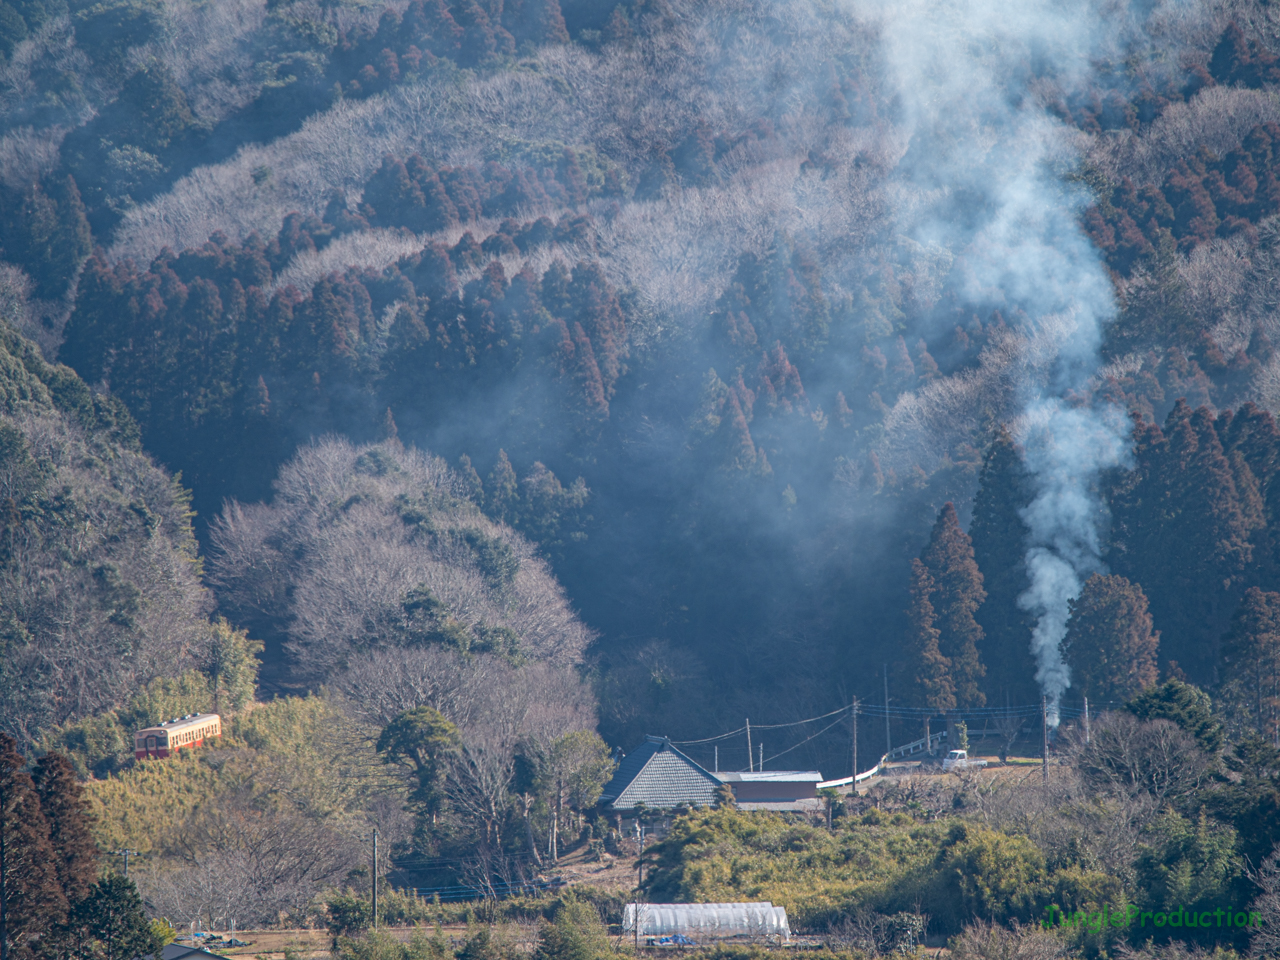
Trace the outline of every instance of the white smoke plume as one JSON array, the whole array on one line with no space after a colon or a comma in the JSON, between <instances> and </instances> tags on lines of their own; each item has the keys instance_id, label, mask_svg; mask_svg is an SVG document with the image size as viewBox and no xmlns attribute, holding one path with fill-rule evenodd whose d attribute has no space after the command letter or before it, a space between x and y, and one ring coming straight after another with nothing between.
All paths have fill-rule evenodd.
<instances>
[{"instance_id":1,"label":"white smoke plume","mask_svg":"<svg viewBox=\"0 0 1280 960\"><path fill-rule=\"evenodd\" d=\"M1100 541L1106 513L1095 489L1098 473L1123 461L1127 454L1127 421L1122 410L1081 400L1101 365L1099 351L1105 325L1115 314L1112 288L1098 254L1077 223L1088 196L1063 178L1076 162L1079 135L1045 110L1045 93L1068 94L1088 81L1091 63L1110 54L1132 31L1120 8L1030 0L1016 3L993 0L896 0L876 8L889 75L911 133L911 144L901 164L900 230L919 242L943 245L963 258L966 281L961 294L976 309L1000 309L1021 333L1022 362L1003 368L1018 377L1004 393L1010 407L995 413L1014 420L1035 487L1034 502L1022 513L1029 530L1026 564L1031 584L1019 603L1037 617L1032 647L1038 665L1037 678L1050 703L1050 722L1057 723L1058 703L1071 680L1061 652L1071 600L1078 596L1084 576L1100 567Z\"/></svg>"}]
</instances>

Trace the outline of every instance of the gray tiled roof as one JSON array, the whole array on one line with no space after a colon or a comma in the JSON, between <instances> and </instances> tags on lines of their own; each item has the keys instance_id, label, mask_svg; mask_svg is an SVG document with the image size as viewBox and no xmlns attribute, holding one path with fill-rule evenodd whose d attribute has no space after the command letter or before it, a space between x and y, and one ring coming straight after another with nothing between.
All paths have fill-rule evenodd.
<instances>
[{"instance_id":1,"label":"gray tiled roof","mask_svg":"<svg viewBox=\"0 0 1280 960\"><path fill-rule=\"evenodd\" d=\"M628 809L641 805L652 808L670 808L681 804L708 805L713 804L721 781L675 748L665 738L651 737L624 758L614 776L604 789L601 799L617 809Z\"/></svg>"}]
</instances>

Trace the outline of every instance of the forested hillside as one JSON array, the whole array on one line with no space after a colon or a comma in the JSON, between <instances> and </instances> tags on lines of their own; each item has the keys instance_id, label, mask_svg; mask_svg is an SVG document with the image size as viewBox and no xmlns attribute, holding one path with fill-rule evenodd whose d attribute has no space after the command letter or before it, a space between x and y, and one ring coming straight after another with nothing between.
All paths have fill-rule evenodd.
<instances>
[{"instance_id":1,"label":"forested hillside","mask_svg":"<svg viewBox=\"0 0 1280 960\"><path fill-rule=\"evenodd\" d=\"M265 644L269 690L331 682L362 657L426 643L518 663L579 664L600 702L599 729L614 744L659 731L694 738L740 725L811 717L857 697L894 702L934 710L1125 697L1171 675L1214 691L1242 729L1274 729L1276 673L1268 623L1278 605L1276 244L1280 70L1270 7L1244 1L1045 10L1005 24L979 3L945 24L914 5L900 10L743 2L475 0L369 3L23 0L0 7L0 207L19 405L9 414L38 472L15 445L10 519L86 584L39 603L95 602L77 643L129 644L128 666L66 700L37 697L6 726L24 738L124 707L147 683L195 669L215 612ZM23 657L56 646L31 601L8 617ZM108 502L104 545L75 541L61 514ZM796 763L844 765L844 746L819 740L795 754ZM22 666L51 687L60 668Z\"/></svg>"}]
</instances>

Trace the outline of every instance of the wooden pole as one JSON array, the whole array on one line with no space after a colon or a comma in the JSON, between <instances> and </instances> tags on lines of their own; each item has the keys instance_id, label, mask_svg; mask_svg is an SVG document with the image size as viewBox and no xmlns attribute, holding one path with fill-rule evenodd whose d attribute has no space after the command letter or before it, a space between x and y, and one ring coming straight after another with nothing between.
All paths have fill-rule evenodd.
<instances>
[{"instance_id":1,"label":"wooden pole","mask_svg":"<svg viewBox=\"0 0 1280 960\"><path fill-rule=\"evenodd\" d=\"M892 753L891 738L891 730L889 714L889 695L887 677L887 663L883 663L883 668L885 715L886 755Z\"/></svg>"},{"instance_id":2,"label":"wooden pole","mask_svg":"<svg viewBox=\"0 0 1280 960\"><path fill-rule=\"evenodd\" d=\"M1047 700L1047 698L1042 695L1042 778L1046 784L1048 780L1047 764L1048 750Z\"/></svg>"},{"instance_id":3,"label":"wooden pole","mask_svg":"<svg viewBox=\"0 0 1280 960\"><path fill-rule=\"evenodd\" d=\"M747 747L749 766L749 771L754 771L754 760L752 750L750 725L748 717L745 722L746 728Z\"/></svg>"},{"instance_id":4,"label":"wooden pole","mask_svg":"<svg viewBox=\"0 0 1280 960\"><path fill-rule=\"evenodd\" d=\"M856 778L858 774L858 754L857 733L858 699L854 697L852 707L852 776L855 778L852 784L852 791L855 795L857 790Z\"/></svg>"}]
</instances>

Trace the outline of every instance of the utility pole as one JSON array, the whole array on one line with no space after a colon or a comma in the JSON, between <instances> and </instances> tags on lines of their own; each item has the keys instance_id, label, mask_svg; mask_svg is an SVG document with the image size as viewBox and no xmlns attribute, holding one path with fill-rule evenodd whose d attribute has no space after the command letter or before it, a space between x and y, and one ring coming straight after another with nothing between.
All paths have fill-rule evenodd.
<instances>
[{"instance_id":1,"label":"utility pole","mask_svg":"<svg viewBox=\"0 0 1280 960\"><path fill-rule=\"evenodd\" d=\"M132 855L138 855L138 851L127 849L120 849L112 852L123 857L124 869L123 875L127 880L128 874L129 857Z\"/></svg>"},{"instance_id":2,"label":"utility pole","mask_svg":"<svg viewBox=\"0 0 1280 960\"><path fill-rule=\"evenodd\" d=\"M887 663L884 663L883 668L885 711L886 756L892 752L891 739L891 733L889 713L889 695L887 677Z\"/></svg>"},{"instance_id":3,"label":"utility pole","mask_svg":"<svg viewBox=\"0 0 1280 960\"><path fill-rule=\"evenodd\" d=\"M752 749L749 719L748 717L745 722L746 726L746 734L748 751L749 771L754 771L754 761Z\"/></svg>"},{"instance_id":4,"label":"utility pole","mask_svg":"<svg viewBox=\"0 0 1280 960\"><path fill-rule=\"evenodd\" d=\"M852 792L856 795L857 788L856 779L858 772L858 767L857 752L858 754L857 733L858 701L855 696L852 705L852 774L855 779L852 784Z\"/></svg>"},{"instance_id":5,"label":"utility pole","mask_svg":"<svg viewBox=\"0 0 1280 960\"><path fill-rule=\"evenodd\" d=\"M1048 752L1047 698L1042 694L1042 777L1046 785L1048 780L1047 764Z\"/></svg>"},{"instance_id":6,"label":"utility pole","mask_svg":"<svg viewBox=\"0 0 1280 960\"><path fill-rule=\"evenodd\" d=\"M718 767L718 745L714 747L715 753L715 757L714 770L717 774L719 772Z\"/></svg>"},{"instance_id":7,"label":"utility pole","mask_svg":"<svg viewBox=\"0 0 1280 960\"><path fill-rule=\"evenodd\" d=\"M757 766L757 770L760 772L763 772L763 741L758 746L759 758Z\"/></svg>"},{"instance_id":8,"label":"utility pole","mask_svg":"<svg viewBox=\"0 0 1280 960\"><path fill-rule=\"evenodd\" d=\"M373 923L374 930L376 931L378 927L378 841L379 837L377 829L375 828L372 835L373 850L372 891L372 901Z\"/></svg>"},{"instance_id":9,"label":"utility pole","mask_svg":"<svg viewBox=\"0 0 1280 960\"><path fill-rule=\"evenodd\" d=\"M1090 722L1088 698L1085 695L1084 700L1084 724L1086 744L1090 743Z\"/></svg>"}]
</instances>

